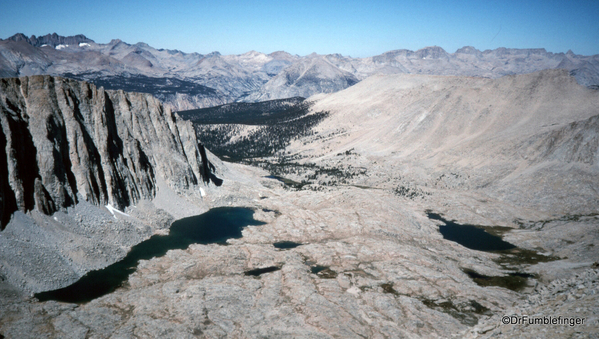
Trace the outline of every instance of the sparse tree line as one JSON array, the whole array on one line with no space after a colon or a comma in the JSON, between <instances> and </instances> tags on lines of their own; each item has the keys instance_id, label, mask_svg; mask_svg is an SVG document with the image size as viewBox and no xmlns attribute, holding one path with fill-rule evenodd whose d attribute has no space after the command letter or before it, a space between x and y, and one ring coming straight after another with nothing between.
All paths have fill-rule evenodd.
<instances>
[{"instance_id":1,"label":"sparse tree line","mask_svg":"<svg viewBox=\"0 0 599 339\"><path fill-rule=\"evenodd\" d=\"M328 112L318 112L313 114L301 116L291 120L284 120L278 121L274 118L269 125L264 125L245 136L232 140L233 136L240 131L239 127L233 124L203 125L194 123L198 139L202 141L206 146L212 152L218 156L225 157L232 161L240 161L244 159L272 156L287 147L291 141L313 134L312 128L328 115Z\"/></svg>"},{"instance_id":2,"label":"sparse tree line","mask_svg":"<svg viewBox=\"0 0 599 339\"><path fill-rule=\"evenodd\" d=\"M301 182L285 185L291 189L309 189L318 190L330 185L351 184L354 178L366 175L366 169L349 167L343 168L317 166L313 164L301 164L297 162L302 156L286 154L284 150L292 141L312 135L314 140L331 137L316 134L312 129L330 113L318 112L309 114L311 103L305 102L302 98L282 99L253 104L245 103L228 104L207 109L179 112L180 116L193 122L198 139L214 154L229 161L234 161L262 167L273 175L284 178L289 175L302 178ZM339 155L356 155L355 151L351 149ZM245 126L259 126L251 130L246 130ZM336 130L333 135L343 133L343 130Z\"/></svg>"},{"instance_id":3,"label":"sparse tree line","mask_svg":"<svg viewBox=\"0 0 599 339\"><path fill-rule=\"evenodd\" d=\"M248 159L243 163L263 168L274 176L285 177L290 175L294 176L298 176L303 178L298 185L290 185L293 189L304 189L319 190L319 186L333 186L347 184L352 184L352 179L366 175L367 170L363 168L355 168L351 166L347 168L329 167L318 166L312 163L302 164L290 161L287 157L280 157L277 159Z\"/></svg>"},{"instance_id":4,"label":"sparse tree line","mask_svg":"<svg viewBox=\"0 0 599 339\"><path fill-rule=\"evenodd\" d=\"M198 125L215 124L232 124L255 125L273 125L288 122L302 117L308 114L311 103L304 101L304 98L298 97L294 98L274 100L256 103L231 103L208 108L184 111L177 112L184 119L189 120Z\"/></svg>"}]
</instances>

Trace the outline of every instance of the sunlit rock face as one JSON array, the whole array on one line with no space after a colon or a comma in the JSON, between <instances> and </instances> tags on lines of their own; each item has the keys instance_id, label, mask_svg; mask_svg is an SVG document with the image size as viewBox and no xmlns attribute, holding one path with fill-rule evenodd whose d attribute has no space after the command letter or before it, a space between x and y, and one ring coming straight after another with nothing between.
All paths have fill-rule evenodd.
<instances>
[{"instance_id":1,"label":"sunlit rock face","mask_svg":"<svg viewBox=\"0 0 599 339\"><path fill-rule=\"evenodd\" d=\"M152 199L156 192L156 176L161 175L171 186L185 188L198 183L201 162L194 134L185 131L189 126L176 120L169 110L164 110L160 102L151 95L118 91L108 91L83 82L46 76L0 79L0 158L2 176L0 185L2 206L2 226L7 223L12 212L19 210L23 212L35 209L47 214L76 204L80 198L97 205L110 204L121 209L143 199Z\"/></svg>"}]
</instances>

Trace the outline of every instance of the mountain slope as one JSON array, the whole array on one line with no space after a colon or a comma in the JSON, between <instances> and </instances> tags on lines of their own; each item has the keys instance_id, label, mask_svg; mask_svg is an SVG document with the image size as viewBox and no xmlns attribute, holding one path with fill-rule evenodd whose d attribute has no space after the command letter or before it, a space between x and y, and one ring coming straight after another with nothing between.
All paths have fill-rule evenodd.
<instances>
[{"instance_id":1,"label":"mountain slope","mask_svg":"<svg viewBox=\"0 0 599 339\"><path fill-rule=\"evenodd\" d=\"M282 70L257 91L242 100L252 102L295 97L308 97L316 93L332 93L351 86L359 81L355 76L334 66L321 56L315 55L303 59Z\"/></svg>"},{"instance_id":2,"label":"mountain slope","mask_svg":"<svg viewBox=\"0 0 599 339\"><path fill-rule=\"evenodd\" d=\"M386 173L401 173L402 180L410 180L422 187L436 187L442 189L479 190L485 194L509 203L556 213L598 213L599 193L595 189L599 172L597 165L599 130L595 121L599 115L599 92L581 86L564 70L549 70L525 75L509 76L497 79L437 76L394 75L371 77L350 88L327 96L320 95L309 99L315 101L312 111L330 111L329 117L316 127L317 137L298 141L287 150L302 155L314 161L333 164L337 159L336 155L351 149L372 166L374 161L387 170L380 170ZM387 174L380 177L374 176L366 180L372 185L391 185L395 179Z\"/></svg>"}]
</instances>

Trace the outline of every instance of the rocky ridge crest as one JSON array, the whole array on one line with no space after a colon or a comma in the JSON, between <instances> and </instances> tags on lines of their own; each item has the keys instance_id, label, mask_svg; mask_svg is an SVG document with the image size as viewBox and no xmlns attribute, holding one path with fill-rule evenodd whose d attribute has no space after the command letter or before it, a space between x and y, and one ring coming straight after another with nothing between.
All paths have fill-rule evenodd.
<instances>
[{"instance_id":1,"label":"rocky ridge crest","mask_svg":"<svg viewBox=\"0 0 599 339\"><path fill-rule=\"evenodd\" d=\"M91 43L95 41L89 39L84 35L80 34L75 36L70 36L66 37L58 35L57 33L49 34L43 36L37 37L34 35L28 38L23 33L18 33L8 38L8 39L16 42L20 41L24 41L35 47L50 46L54 48L60 45L78 45L82 43Z\"/></svg>"}]
</instances>

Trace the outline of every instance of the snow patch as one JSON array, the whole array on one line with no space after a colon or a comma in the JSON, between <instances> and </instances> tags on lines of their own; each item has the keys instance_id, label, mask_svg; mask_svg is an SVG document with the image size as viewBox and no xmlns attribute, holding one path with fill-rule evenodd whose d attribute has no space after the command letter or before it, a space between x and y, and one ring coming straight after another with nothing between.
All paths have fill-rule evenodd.
<instances>
[{"instance_id":1,"label":"snow patch","mask_svg":"<svg viewBox=\"0 0 599 339\"><path fill-rule=\"evenodd\" d=\"M59 50L69 47L69 45L66 45L60 44L56 46L55 49Z\"/></svg>"},{"instance_id":2,"label":"snow patch","mask_svg":"<svg viewBox=\"0 0 599 339\"><path fill-rule=\"evenodd\" d=\"M201 187L200 186L200 191L201 197L204 197L206 194L203 188Z\"/></svg>"},{"instance_id":3,"label":"snow patch","mask_svg":"<svg viewBox=\"0 0 599 339\"><path fill-rule=\"evenodd\" d=\"M355 286L353 286L348 289L345 291L356 296L360 293L361 290L357 287Z\"/></svg>"},{"instance_id":4,"label":"snow patch","mask_svg":"<svg viewBox=\"0 0 599 339\"><path fill-rule=\"evenodd\" d=\"M428 115L429 112L425 111L419 116L419 117L417 121L418 124L422 122Z\"/></svg>"},{"instance_id":5,"label":"snow patch","mask_svg":"<svg viewBox=\"0 0 599 339\"><path fill-rule=\"evenodd\" d=\"M85 43L81 42L83 43L79 43L79 47L90 47L91 45L89 43Z\"/></svg>"},{"instance_id":6,"label":"snow patch","mask_svg":"<svg viewBox=\"0 0 599 339\"><path fill-rule=\"evenodd\" d=\"M105 206L112 214L114 218L118 220L118 219L115 214L115 212L116 212L122 215L130 217L130 215L120 211L112 206L113 205L109 204Z\"/></svg>"}]
</instances>

